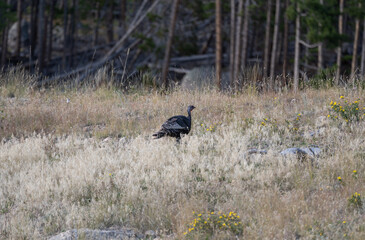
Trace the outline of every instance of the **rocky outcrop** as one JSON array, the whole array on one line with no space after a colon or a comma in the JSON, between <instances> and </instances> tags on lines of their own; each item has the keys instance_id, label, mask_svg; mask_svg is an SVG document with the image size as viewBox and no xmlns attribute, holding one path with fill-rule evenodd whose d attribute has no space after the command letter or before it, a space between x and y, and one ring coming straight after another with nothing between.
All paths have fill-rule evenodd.
<instances>
[{"instance_id":1,"label":"rocky outcrop","mask_svg":"<svg viewBox=\"0 0 365 240\"><path fill-rule=\"evenodd\" d=\"M143 234L138 233L132 229L122 229L114 230L116 229L100 230L95 230L89 229L83 228L85 229L73 229L59 234L48 239L51 240L75 240L79 239L98 240L128 240L151 239L156 239L156 234L154 231L150 230Z\"/></svg>"}]
</instances>

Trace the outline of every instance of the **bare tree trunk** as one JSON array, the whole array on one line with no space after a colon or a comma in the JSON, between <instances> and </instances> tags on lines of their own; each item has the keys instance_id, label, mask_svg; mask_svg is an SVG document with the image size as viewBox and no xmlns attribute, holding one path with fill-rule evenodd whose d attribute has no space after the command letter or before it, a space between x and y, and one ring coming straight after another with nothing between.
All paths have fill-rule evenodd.
<instances>
[{"instance_id":1,"label":"bare tree trunk","mask_svg":"<svg viewBox=\"0 0 365 240\"><path fill-rule=\"evenodd\" d=\"M167 89L168 85L168 81L167 77L170 60L171 51L173 38L174 34L177 15L179 4L179 0L174 0L173 2L171 14L170 16L171 18L169 29L169 32L167 44L164 59L164 63L162 71L162 76L163 88L166 89Z\"/></svg>"},{"instance_id":2,"label":"bare tree trunk","mask_svg":"<svg viewBox=\"0 0 365 240\"><path fill-rule=\"evenodd\" d=\"M68 9L68 0L64 0L63 2L64 12L64 18L63 22L64 26L64 35L63 52L62 65L63 70L67 69L66 68L67 61L68 45Z\"/></svg>"},{"instance_id":3,"label":"bare tree trunk","mask_svg":"<svg viewBox=\"0 0 365 240\"><path fill-rule=\"evenodd\" d=\"M113 18L114 8L114 0L109 0L108 8L107 23L107 35L108 43L114 42L113 41L114 30L113 26L114 16Z\"/></svg>"},{"instance_id":4,"label":"bare tree trunk","mask_svg":"<svg viewBox=\"0 0 365 240\"><path fill-rule=\"evenodd\" d=\"M336 63L337 67L336 73L335 84L337 85L339 84L341 68L342 49L342 44L341 42L339 47L337 47L337 59ZM339 22L339 34L343 34L343 16L344 4L344 0L340 0L340 5Z\"/></svg>"},{"instance_id":5,"label":"bare tree trunk","mask_svg":"<svg viewBox=\"0 0 365 240\"><path fill-rule=\"evenodd\" d=\"M57 0L51 0L50 12L48 29L47 48L47 62L49 63L52 57L52 53L53 33L53 27L54 13L55 5Z\"/></svg>"},{"instance_id":6,"label":"bare tree trunk","mask_svg":"<svg viewBox=\"0 0 365 240\"><path fill-rule=\"evenodd\" d=\"M39 2L39 6L38 11L39 9L38 16L38 42L37 40L38 48L37 46L38 52L38 60L39 72L41 73L43 72L45 55L45 50L43 46L44 41L45 37L45 0L40 0Z\"/></svg>"},{"instance_id":7,"label":"bare tree trunk","mask_svg":"<svg viewBox=\"0 0 365 240\"><path fill-rule=\"evenodd\" d=\"M271 21L271 14L272 0L268 0L266 20L265 37L264 56L263 69L265 79L268 75L268 64L269 60L270 42L270 33L271 27L270 29Z\"/></svg>"},{"instance_id":8,"label":"bare tree trunk","mask_svg":"<svg viewBox=\"0 0 365 240\"><path fill-rule=\"evenodd\" d=\"M125 0L120 0L120 20L119 24L120 30L119 36L121 37L124 33L126 29L126 15L127 1Z\"/></svg>"},{"instance_id":9,"label":"bare tree trunk","mask_svg":"<svg viewBox=\"0 0 365 240\"><path fill-rule=\"evenodd\" d=\"M244 68L246 66L247 58L247 54L248 36L249 16L249 0L246 0L245 3L244 17L242 33L242 49L241 64Z\"/></svg>"},{"instance_id":10,"label":"bare tree trunk","mask_svg":"<svg viewBox=\"0 0 365 240\"><path fill-rule=\"evenodd\" d=\"M96 9L97 7L95 19L96 24L94 29L93 44L94 48L97 45L98 41L99 30L100 14L101 9L100 9L101 7L99 2L96 3Z\"/></svg>"},{"instance_id":11,"label":"bare tree trunk","mask_svg":"<svg viewBox=\"0 0 365 240\"><path fill-rule=\"evenodd\" d=\"M18 0L17 9L17 21L18 19L17 26L17 34L16 51L16 56L18 57L20 56L21 46L21 37L22 33L21 30L22 14L23 0Z\"/></svg>"},{"instance_id":12,"label":"bare tree trunk","mask_svg":"<svg viewBox=\"0 0 365 240\"><path fill-rule=\"evenodd\" d=\"M73 10L71 20L71 24L70 43L70 58L69 62L70 67L73 67L74 61L74 57L75 47L77 36L77 26L78 16L77 18L78 10L78 0L73 0Z\"/></svg>"},{"instance_id":13,"label":"bare tree trunk","mask_svg":"<svg viewBox=\"0 0 365 240\"><path fill-rule=\"evenodd\" d=\"M230 83L232 88L234 87L234 83L235 75L234 69L235 63L234 64L235 56L235 14L236 11L235 6L235 0L231 0L231 7L230 26L230 79L231 83Z\"/></svg>"},{"instance_id":14,"label":"bare tree trunk","mask_svg":"<svg viewBox=\"0 0 365 240\"><path fill-rule=\"evenodd\" d=\"M221 24L221 20L222 16L221 2L220 0L216 0L216 77L217 89L220 90L221 88L222 67L222 39Z\"/></svg>"},{"instance_id":15,"label":"bare tree trunk","mask_svg":"<svg viewBox=\"0 0 365 240\"><path fill-rule=\"evenodd\" d=\"M0 70L2 70L1 68L4 67L5 67L7 51L8 34L9 27L7 26L6 25L3 31L2 40L2 46L1 59L0 64L1 62L1 67Z\"/></svg>"},{"instance_id":16,"label":"bare tree trunk","mask_svg":"<svg viewBox=\"0 0 365 240\"><path fill-rule=\"evenodd\" d=\"M276 53L278 42L279 23L280 9L280 0L276 0L275 20L273 39L272 51L271 56L270 71L269 88L270 90L274 90L275 72L276 57Z\"/></svg>"},{"instance_id":17,"label":"bare tree trunk","mask_svg":"<svg viewBox=\"0 0 365 240\"><path fill-rule=\"evenodd\" d=\"M289 27L288 18L286 14L284 14L284 42L283 46L284 50L283 57L283 69L282 74L284 79L286 78L287 72L287 66L288 48L288 35ZM288 8L289 4L289 0L286 0L285 4L285 8Z\"/></svg>"},{"instance_id":18,"label":"bare tree trunk","mask_svg":"<svg viewBox=\"0 0 365 240\"><path fill-rule=\"evenodd\" d=\"M234 82L233 88L234 88L236 92L238 90L239 82L239 75L241 63L240 64L241 56L240 58L241 52L241 36L242 18L243 4L243 0L239 0L238 9L237 19L235 37L235 47L234 74L233 82Z\"/></svg>"},{"instance_id":19,"label":"bare tree trunk","mask_svg":"<svg viewBox=\"0 0 365 240\"><path fill-rule=\"evenodd\" d=\"M354 80L357 64L357 55L358 43L359 35L360 23L360 19L358 18L356 18L355 23L355 32L354 36L353 51L352 61L351 68L351 82L354 83L355 79ZM359 8L361 7L360 5Z\"/></svg>"},{"instance_id":20,"label":"bare tree trunk","mask_svg":"<svg viewBox=\"0 0 365 240\"><path fill-rule=\"evenodd\" d=\"M361 70L361 76L364 77L365 71L365 18L364 16L363 25L363 33L362 46L361 63L361 67L360 72Z\"/></svg>"},{"instance_id":21,"label":"bare tree trunk","mask_svg":"<svg viewBox=\"0 0 365 240\"><path fill-rule=\"evenodd\" d=\"M318 46L318 59L317 68L317 72L320 73L323 68L323 42L320 42ZM320 4L323 5L323 0L320 0Z\"/></svg>"},{"instance_id":22,"label":"bare tree trunk","mask_svg":"<svg viewBox=\"0 0 365 240\"><path fill-rule=\"evenodd\" d=\"M31 27L30 46L30 58L33 59L34 57L36 47L38 26L38 12L39 0L33 0L35 1L31 1Z\"/></svg>"},{"instance_id":23,"label":"bare tree trunk","mask_svg":"<svg viewBox=\"0 0 365 240\"><path fill-rule=\"evenodd\" d=\"M299 3L296 3L296 20L295 47L294 67L294 78L293 89L295 93L298 91L299 85L299 63L300 45L299 46L300 38L300 8Z\"/></svg>"},{"instance_id":24,"label":"bare tree trunk","mask_svg":"<svg viewBox=\"0 0 365 240\"><path fill-rule=\"evenodd\" d=\"M0 62L2 67L5 67L7 51L8 34L9 28L9 23L7 22L5 27L3 31L2 48L2 52ZM7 0L7 5L9 5L11 4L11 0ZM1 71L1 68L0 69Z\"/></svg>"}]
</instances>

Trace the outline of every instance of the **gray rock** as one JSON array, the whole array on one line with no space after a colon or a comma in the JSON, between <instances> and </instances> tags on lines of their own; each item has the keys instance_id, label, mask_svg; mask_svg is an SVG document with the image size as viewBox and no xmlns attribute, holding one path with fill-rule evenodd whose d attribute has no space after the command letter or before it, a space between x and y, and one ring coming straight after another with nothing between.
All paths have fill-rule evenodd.
<instances>
[{"instance_id":1,"label":"gray rock","mask_svg":"<svg viewBox=\"0 0 365 240\"><path fill-rule=\"evenodd\" d=\"M283 151L279 153L284 156L295 155L299 155L306 156L315 157L319 155L321 151L321 149L317 147L310 147L308 148L290 148L283 150Z\"/></svg>"},{"instance_id":2,"label":"gray rock","mask_svg":"<svg viewBox=\"0 0 365 240\"><path fill-rule=\"evenodd\" d=\"M17 32L18 26L18 22L15 22L10 28L8 34L8 50L12 55L15 54L17 41L18 37L17 34L19 33ZM30 40L29 34L30 26L29 22L23 19L21 23L21 46L26 49L29 44Z\"/></svg>"},{"instance_id":3,"label":"gray rock","mask_svg":"<svg viewBox=\"0 0 365 240\"><path fill-rule=\"evenodd\" d=\"M251 148L253 149L248 149L248 151L246 153L249 155L254 154L258 154L262 155L267 154L267 150L259 150L255 148Z\"/></svg>"},{"instance_id":4,"label":"gray rock","mask_svg":"<svg viewBox=\"0 0 365 240\"><path fill-rule=\"evenodd\" d=\"M211 67L198 67L190 70L189 70L183 78L181 83L181 87L186 90L193 90L210 89L215 87L215 68ZM222 77L221 85L223 89L227 89L229 85L229 73L227 72L223 72Z\"/></svg>"},{"instance_id":5,"label":"gray rock","mask_svg":"<svg viewBox=\"0 0 365 240\"><path fill-rule=\"evenodd\" d=\"M155 239L157 236L158 235L154 232L155 231L149 230L145 232L145 238L148 239Z\"/></svg>"},{"instance_id":6,"label":"gray rock","mask_svg":"<svg viewBox=\"0 0 365 240\"><path fill-rule=\"evenodd\" d=\"M134 230L130 229L108 230L102 230L82 229L72 229L49 238L49 240L73 240L77 239L100 240L132 240L143 239L146 237L142 234L137 234Z\"/></svg>"}]
</instances>

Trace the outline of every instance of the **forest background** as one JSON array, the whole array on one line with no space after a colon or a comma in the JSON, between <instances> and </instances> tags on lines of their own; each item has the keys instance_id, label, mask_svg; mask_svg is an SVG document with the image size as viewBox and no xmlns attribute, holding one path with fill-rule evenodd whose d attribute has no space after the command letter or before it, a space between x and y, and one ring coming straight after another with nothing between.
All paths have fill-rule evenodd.
<instances>
[{"instance_id":1,"label":"forest background","mask_svg":"<svg viewBox=\"0 0 365 240\"><path fill-rule=\"evenodd\" d=\"M184 74L194 67L215 66L216 85L219 89L227 85L237 90L250 85L260 89L276 89L287 86L297 90L307 83L314 87L343 84L364 85L365 47L365 18L365 2L361 0L264 0L198 1L178 0L171 1L159 0L117 0L33 0L5 1L0 1L1 68L4 72L12 67L22 67L31 73L39 73L38 86L70 79L74 82L82 82L89 76L102 68L107 71L113 82L124 86L133 83L150 84L158 88L170 86L171 82L179 82ZM221 83L223 73L227 73L225 83Z\"/></svg>"}]
</instances>

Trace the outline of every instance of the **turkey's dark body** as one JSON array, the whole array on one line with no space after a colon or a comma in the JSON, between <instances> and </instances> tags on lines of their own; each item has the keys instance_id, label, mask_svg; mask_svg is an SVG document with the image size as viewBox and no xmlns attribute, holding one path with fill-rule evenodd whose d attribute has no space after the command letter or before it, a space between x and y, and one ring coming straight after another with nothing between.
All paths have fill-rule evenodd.
<instances>
[{"instance_id":1,"label":"turkey's dark body","mask_svg":"<svg viewBox=\"0 0 365 240\"><path fill-rule=\"evenodd\" d=\"M156 139L167 136L176 138L178 141L181 137L181 135L187 134L190 132L191 126L191 111L196 107L190 106L189 105L188 112L188 117L182 115L174 116L170 118L163 124L162 123L161 129L156 133L152 135L156 138L154 139Z\"/></svg>"}]
</instances>

